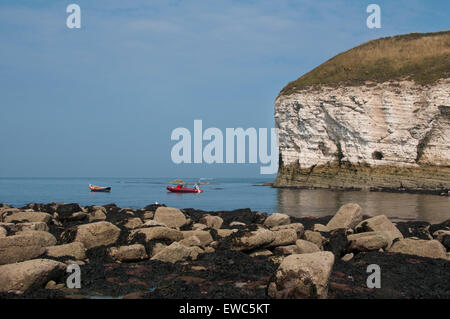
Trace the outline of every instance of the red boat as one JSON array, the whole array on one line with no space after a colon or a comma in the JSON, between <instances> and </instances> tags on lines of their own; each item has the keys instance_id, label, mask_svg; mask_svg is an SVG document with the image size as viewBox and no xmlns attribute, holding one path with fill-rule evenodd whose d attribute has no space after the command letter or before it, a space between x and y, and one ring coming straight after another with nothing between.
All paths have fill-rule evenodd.
<instances>
[{"instance_id":1,"label":"red boat","mask_svg":"<svg viewBox=\"0 0 450 319\"><path fill-rule=\"evenodd\" d=\"M93 192L109 192L111 191L111 187L102 187L89 184L89 189Z\"/></svg>"},{"instance_id":2,"label":"red boat","mask_svg":"<svg viewBox=\"0 0 450 319\"><path fill-rule=\"evenodd\" d=\"M172 192L179 193L199 193L204 192L196 185L195 184L194 188L184 188L183 185L179 184L174 187L172 186L168 186L167 189L168 190Z\"/></svg>"}]
</instances>

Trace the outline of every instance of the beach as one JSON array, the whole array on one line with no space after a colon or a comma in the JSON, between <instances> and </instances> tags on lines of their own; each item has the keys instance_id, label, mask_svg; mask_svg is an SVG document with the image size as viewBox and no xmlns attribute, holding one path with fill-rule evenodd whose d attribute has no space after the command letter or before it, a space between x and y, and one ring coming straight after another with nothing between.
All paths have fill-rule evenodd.
<instances>
[{"instance_id":1,"label":"beach","mask_svg":"<svg viewBox=\"0 0 450 319\"><path fill-rule=\"evenodd\" d=\"M113 204L101 206L82 206L78 204L49 203L45 204L29 204L21 208L13 208L5 204L0 205L1 222L0 227L0 298L129 298L133 299L150 298L258 298L450 298L450 220L432 224L423 220L392 222L384 215L367 216L358 204L349 203L323 217L294 217L278 213L270 214L244 209L229 211L206 211L194 209L181 209L152 204L139 209L121 208ZM368 288L368 265L377 264L381 270L381 288ZM69 288L67 267L74 264L79 265L81 277L79 288ZM32 275L22 277L27 272Z\"/></svg>"}]
</instances>

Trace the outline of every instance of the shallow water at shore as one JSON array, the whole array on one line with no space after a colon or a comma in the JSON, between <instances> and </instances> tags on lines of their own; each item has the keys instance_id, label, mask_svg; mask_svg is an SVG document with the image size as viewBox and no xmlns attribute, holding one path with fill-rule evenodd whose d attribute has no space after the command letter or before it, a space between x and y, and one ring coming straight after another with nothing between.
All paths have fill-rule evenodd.
<instances>
[{"instance_id":1,"label":"shallow water at shore","mask_svg":"<svg viewBox=\"0 0 450 319\"><path fill-rule=\"evenodd\" d=\"M307 190L291 189L279 189L268 187L256 186L271 181L263 178L243 179L221 178L210 180L211 185L201 185L205 192L201 194L179 194L169 193L166 189L167 183L173 178L1 178L0 183L0 201L17 207L23 206L30 202L47 203L51 201L58 202L74 202L84 205L103 205L109 203L115 203L121 207L141 208L156 202L180 208L193 208L205 210L230 210L242 208L250 208L257 211L270 213L281 212L297 217L312 216L320 217L334 214L341 205L350 202L356 202L362 206L366 215L373 215L384 214L394 219L403 220L421 220L433 223L438 223L450 218L450 197L433 195L356 191ZM112 187L111 193L91 193L88 189L89 183ZM184 179L189 182L195 182L195 179Z\"/></svg>"},{"instance_id":2,"label":"shallow water at shore","mask_svg":"<svg viewBox=\"0 0 450 319\"><path fill-rule=\"evenodd\" d=\"M424 194L392 193L383 192L353 191L307 190L285 189L278 189L277 196L277 211L283 212L296 217L301 217L308 215L318 217L330 215L337 211L339 207L346 203L353 202L358 203L363 209L363 213L367 215L372 216L384 214L394 220L416 220L427 221L431 223L439 223L450 218L450 197Z\"/></svg>"}]
</instances>

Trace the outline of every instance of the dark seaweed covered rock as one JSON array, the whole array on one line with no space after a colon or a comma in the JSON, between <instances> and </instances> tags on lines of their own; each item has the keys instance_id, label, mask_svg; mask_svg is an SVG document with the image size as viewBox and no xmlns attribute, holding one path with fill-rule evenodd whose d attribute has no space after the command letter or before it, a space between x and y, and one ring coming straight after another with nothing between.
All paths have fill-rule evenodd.
<instances>
[{"instance_id":1,"label":"dark seaweed covered rock","mask_svg":"<svg viewBox=\"0 0 450 319\"><path fill-rule=\"evenodd\" d=\"M65 299L67 295L64 291L53 289L51 290L47 289L42 288L33 290L28 290L25 292L20 294L10 293L0 293L0 299Z\"/></svg>"},{"instance_id":2,"label":"dark seaweed covered rock","mask_svg":"<svg viewBox=\"0 0 450 319\"><path fill-rule=\"evenodd\" d=\"M450 252L450 235L447 235L443 237L442 242L443 246L446 248L447 252Z\"/></svg>"},{"instance_id":3,"label":"dark seaweed covered rock","mask_svg":"<svg viewBox=\"0 0 450 319\"><path fill-rule=\"evenodd\" d=\"M354 257L351 261L347 262L336 260L330 280L329 297L334 298L444 298L450 298L450 262L445 260L400 254L373 252L361 253ZM367 272L367 265L376 264L380 266L381 272L381 288L377 288L371 289L367 288L366 279L371 274Z\"/></svg>"},{"instance_id":4,"label":"dark seaweed covered rock","mask_svg":"<svg viewBox=\"0 0 450 319\"><path fill-rule=\"evenodd\" d=\"M347 241L346 230L344 229L337 229L327 233L328 232L323 232L322 234L327 240L323 246L324 250L332 252L335 255L336 259L340 258L345 255L348 243Z\"/></svg>"},{"instance_id":5,"label":"dark seaweed covered rock","mask_svg":"<svg viewBox=\"0 0 450 319\"><path fill-rule=\"evenodd\" d=\"M136 226L143 229L137 232L126 227L129 219L140 219L144 222L152 219L156 209L164 205L149 205L143 209L121 208L114 204L103 205L107 221L120 230L115 241L88 249L85 258L79 261L82 273L82 289L45 289L38 287L21 295L9 294L0 294L0 298L90 298L97 296L122 298L268 298L267 287L284 256L273 256L274 247L270 247L269 230L264 225L267 214L244 209L212 212L190 209L182 210L191 222L182 227L180 231L192 231L193 225L201 221L207 214L219 217L224 221L220 230L209 228L203 231L211 235L213 242L208 241L203 248L206 252L199 255L196 260L187 259L173 264L150 259L138 260L122 263L110 257L110 250L123 246L143 244L149 259L163 248L175 241L180 242L189 232L185 232L178 238L167 239L147 238L148 229L157 227L150 222L146 225ZM449 270L450 261L443 259L434 259L390 253L358 253L349 261L345 262L340 259L348 251L346 231L339 229L329 232L312 232L321 236L324 249L335 254L335 265L330 281L329 298L449 298L450 285ZM90 218L78 220L72 218L74 214L83 213L88 215L99 208L95 206L81 207L77 204L51 204L29 204L25 208L52 214L58 212L48 223L49 232L56 238L58 245L74 242L79 228L86 228ZM426 239L437 230L450 230L450 220L433 226L425 222L413 221L396 223L404 237L415 237ZM380 265L382 272L382 289L372 291L366 287L366 266L373 263ZM292 223L301 223L311 233L315 224L326 225L332 216L318 217L290 217ZM44 258L66 263L73 262L73 256L51 257L44 254ZM442 232L438 239L449 251L450 237ZM16 234L5 226L8 237ZM249 246L249 235L257 245ZM262 249L268 254L252 254ZM256 240L258 228L262 240ZM171 228L171 232L181 232ZM230 226L234 221L236 226Z\"/></svg>"},{"instance_id":6,"label":"dark seaweed covered rock","mask_svg":"<svg viewBox=\"0 0 450 319\"><path fill-rule=\"evenodd\" d=\"M313 230L314 225L316 224L320 224L325 225L330 221L333 216L326 216L322 217L317 217L319 218L313 217L300 217L302 218L295 217L291 217L291 223L299 223L303 224L304 228L304 230Z\"/></svg>"},{"instance_id":7,"label":"dark seaweed covered rock","mask_svg":"<svg viewBox=\"0 0 450 319\"><path fill-rule=\"evenodd\" d=\"M450 219L447 220L439 224L435 224L431 225L429 230L431 234L438 230L450 230Z\"/></svg>"},{"instance_id":8,"label":"dark seaweed covered rock","mask_svg":"<svg viewBox=\"0 0 450 319\"><path fill-rule=\"evenodd\" d=\"M409 221L407 222L398 222L397 221L396 226L400 231L405 238L410 237L418 237L416 238L427 240L432 239L432 237L429 231L430 227L430 223L421 221Z\"/></svg>"},{"instance_id":9,"label":"dark seaweed covered rock","mask_svg":"<svg viewBox=\"0 0 450 319\"><path fill-rule=\"evenodd\" d=\"M66 204L58 205L56 209L57 214L58 212L59 219L64 220L64 219L68 219L75 213L82 211L81 207L76 203L72 203L70 204Z\"/></svg>"},{"instance_id":10,"label":"dark seaweed covered rock","mask_svg":"<svg viewBox=\"0 0 450 319\"><path fill-rule=\"evenodd\" d=\"M244 223L245 224L263 223L266 217L266 215L258 212L252 211L248 208L243 209L239 209L231 211L216 211L212 212L192 209L193 208L187 208L182 211L195 223L199 223L202 218L207 214L214 216L220 216L223 220L222 228L230 228L230 224L235 221Z\"/></svg>"},{"instance_id":11,"label":"dark seaweed covered rock","mask_svg":"<svg viewBox=\"0 0 450 319\"><path fill-rule=\"evenodd\" d=\"M145 294L143 298L183 298L187 299L210 298L268 298L266 291L266 287L277 266L265 257L252 258L242 252L232 251L220 251L213 253L200 255L198 259L190 268L183 271L183 275L174 280L166 282L166 284L158 287L152 292ZM192 270L197 267L200 267L205 270Z\"/></svg>"},{"instance_id":12,"label":"dark seaweed covered rock","mask_svg":"<svg viewBox=\"0 0 450 319\"><path fill-rule=\"evenodd\" d=\"M52 203L48 204L34 203L30 203L20 209L31 209L35 211L43 212L47 213L52 214L55 212L56 212L57 205Z\"/></svg>"}]
</instances>

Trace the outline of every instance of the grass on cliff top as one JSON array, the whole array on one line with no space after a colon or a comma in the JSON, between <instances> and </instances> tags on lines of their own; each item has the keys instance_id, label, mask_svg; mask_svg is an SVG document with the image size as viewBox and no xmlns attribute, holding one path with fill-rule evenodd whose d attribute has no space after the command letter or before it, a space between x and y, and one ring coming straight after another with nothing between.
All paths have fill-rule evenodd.
<instances>
[{"instance_id":1,"label":"grass on cliff top","mask_svg":"<svg viewBox=\"0 0 450 319\"><path fill-rule=\"evenodd\" d=\"M442 78L450 77L450 31L443 31L434 33L414 33L378 39L367 42L359 46L337 55L296 80L290 83L281 91L279 95L288 95L312 86L323 85L359 85L369 81L378 83L393 80L409 79L421 84L430 84Z\"/></svg>"}]
</instances>

